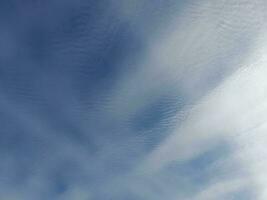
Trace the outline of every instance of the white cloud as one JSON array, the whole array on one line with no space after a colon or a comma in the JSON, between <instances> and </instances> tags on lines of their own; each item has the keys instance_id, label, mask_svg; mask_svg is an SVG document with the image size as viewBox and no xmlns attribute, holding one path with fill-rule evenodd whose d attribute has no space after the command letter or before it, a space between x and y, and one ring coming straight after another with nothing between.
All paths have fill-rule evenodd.
<instances>
[{"instance_id":1,"label":"white cloud","mask_svg":"<svg viewBox=\"0 0 267 200\"><path fill-rule=\"evenodd\" d=\"M265 40L263 36L266 32L264 26L264 0L247 1L243 0L225 1L202 0L195 2L190 2L157 33L150 38L146 34L144 54L140 55L138 64L127 70L131 63L123 62L122 66L124 70L112 90L98 106L97 111L88 121L78 122L71 116L67 116L70 122L77 123L83 133L87 134L95 124L98 135L90 138L94 141L99 149L97 155L89 156L86 147L56 133L54 129L45 123L43 117L20 112L16 114L19 108L7 99L0 98L3 111L10 115L30 134L36 134L53 148L47 152L55 152L51 159L47 157L44 162L35 167L37 175L32 174L27 181L25 193L35 195L40 191L49 190L49 181L47 176L52 170L54 166L60 166L65 159L70 159L80 167L85 180L70 180L70 187L59 197L63 200L72 199L93 199L94 192L87 178L94 173L102 177L103 189L109 196L118 195L126 191L135 194L141 198L157 200L181 198L190 194L180 194L177 187L185 183L186 192L195 186L190 177L177 176L167 168L173 163L185 163L197 157L202 153L214 148L221 140L226 141L234 147L232 154L226 158L218 161L223 169L228 164L238 165L244 172L231 177L227 174L223 178L217 177L210 183L202 185L200 190L195 189L188 199L217 199L243 188L252 185L257 193L260 200L267 198L266 152L265 148L267 141L265 136L267 115L267 64ZM176 126L172 127L172 134L147 156L144 155L144 162L136 163L132 162L126 151L142 153L142 135L130 137L132 130L128 127L127 120L138 111L142 110L164 92L184 95L186 99L185 108L172 119L166 119L167 125L172 126L169 120L179 119L178 115L184 115L184 120L178 120ZM121 17L127 20L136 20L136 13L140 11L142 3L126 3L121 6ZM133 164L132 171L119 173L115 176L104 171L111 162ZM120 135L126 136L120 141L114 141L109 138L102 138L102 131L108 131L112 122L118 123L119 127L114 132L121 131ZM99 128L92 118L107 127ZM65 113L72 113L71 109L66 108ZM31 191L34 185L37 191ZM19 199L15 193L13 199Z\"/></svg>"},{"instance_id":2,"label":"white cloud","mask_svg":"<svg viewBox=\"0 0 267 200\"><path fill-rule=\"evenodd\" d=\"M233 148L232 155L221 162L223 169L228 162L240 167L240 171L245 170L244 174L231 177L226 176L226 180L221 180L205 186L193 199L218 199L227 194L251 185L251 190L257 194L259 199L265 199L267 184L264 171L265 165L265 149L264 124L267 119L267 68L265 39L262 37L266 32L265 26L264 1L258 0L252 2L243 0L230 1L205 1L190 2L170 23L158 36L149 39L145 54L140 59L138 67L130 72L123 75L113 93L110 108L119 108L111 113L122 120L132 116L137 110L141 110L163 91L170 89L186 96L187 101L195 105L188 109L188 105L176 116L183 115L186 119L177 121L177 126L173 128L173 133L145 158L139 169L149 176L164 176L164 171L171 163L180 162L186 162L195 158L207 151L214 148L222 141L227 141ZM175 194L166 189L171 186L165 181L160 179L162 190L167 190L171 194ZM263 129L261 133L256 129ZM155 182L160 181L153 178ZM142 191L146 190L145 186Z\"/></svg>"},{"instance_id":3,"label":"white cloud","mask_svg":"<svg viewBox=\"0 0 267 200\"><path fill-rule=\"evenodd\" d=\"M174 130L172 135L170 136L149 156L146 164L149 169L153 168L156 171L161 170L171 163L184 161L192 159L211 148L222 140L225 140L235 148L230 158L240 164L241 168L245 169L247 173L241 177L241 183L246 183L246 181L254 186L258 199L266 199L267 178L266 169L267 165L266 158L267 152L265 148L267 140L265 134L267 130L267 78L267 59L266 55L267 49L264 37L255 37L255 45L252 49L250 55L247 59L243 59L242 67L232 75L226 79L216 88L198 102L188 113L187 119ZM195 199L201 199L203 195L213 195L214 185L209 185ZM223 180L218 180L219 187L228 188L231 190L236 187L230 181L225 183ZM210 198L218 200L217 196ZM261 33L265 34L264 27ZM221 187L220 184L227 184ZM203 199L210 199L207 196Z\"/></svg>"}]
</instances>

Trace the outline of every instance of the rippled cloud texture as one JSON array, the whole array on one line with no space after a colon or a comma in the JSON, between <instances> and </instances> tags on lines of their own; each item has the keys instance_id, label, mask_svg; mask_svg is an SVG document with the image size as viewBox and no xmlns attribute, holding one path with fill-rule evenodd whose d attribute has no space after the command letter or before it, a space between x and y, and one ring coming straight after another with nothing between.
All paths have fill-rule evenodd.
<instances>
[{"instance_id":1,"label":"rippled cloud texture","mask_svg":"<svg viewBox=\"0 0 267 200\"><path fill-rule=\"evenodd\" d=\"M267 200L267 194L267 64L266 9L267 3L263 0L200 0L196 1L176 0L142 0L138 1L112 0L88 1L84 0L32 1L2 0L0 6L0 200L112 200L241 200Z\"/></svg>"}]
</instances>

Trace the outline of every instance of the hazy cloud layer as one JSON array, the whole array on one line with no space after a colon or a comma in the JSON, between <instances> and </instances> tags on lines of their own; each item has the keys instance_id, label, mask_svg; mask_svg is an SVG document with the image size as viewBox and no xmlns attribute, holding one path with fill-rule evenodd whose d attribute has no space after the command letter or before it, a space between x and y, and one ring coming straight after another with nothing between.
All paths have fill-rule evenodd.
<instances>
[{"instance_id":1,"label":"hazy cloud layer","mask_svg":"<svg viewBox=\"0 0 267 200\"><path fill-rule=\"evenodd\" d=\"M13 0L0 2L0 119L1 123L0 138L0 199L15 200L51 199L70 200L103 200L107 199L126 200L174 200L181 199L185 200L256 199L263 200L267 199L266 150L267 138L265 134L267 130L267 99L266 18L265 14L266 4L263 0L246 1L242 0L227 1L223 0L177 1L172 0L140 1L117 1L113 0L89 1L29 1L21 2Z\"/></svg>"}]
</instances>

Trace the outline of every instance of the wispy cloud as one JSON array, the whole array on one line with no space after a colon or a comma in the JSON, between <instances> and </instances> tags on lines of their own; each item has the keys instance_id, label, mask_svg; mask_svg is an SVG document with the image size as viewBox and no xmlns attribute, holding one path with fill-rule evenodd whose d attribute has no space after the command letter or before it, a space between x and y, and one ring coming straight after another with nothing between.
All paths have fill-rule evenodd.
<instances>
[{"instance_id":1,"label":"wispy cloud","mask_svg":"<svg viewBox=\"0 0 267 200\"><path fill-rule=\"evenodd\" d=\"M167 1L146 1L134 2L126 1L111 1L88 4L82 1L76 2L68 1L67 8L57 13L63 2L55 3L48 2L42 9L56 12L46 19L41 13L32 12L34 7L41 9L40 5L18 5L18 13L20 8L29 9L28 14L21 14L21 23L24 27L13 27L14 19L9 15L10 25L0 25L8 31L1 31L5 45L11 46L5 51L1 46L0 53L4 64L1 68L0 104L1 112L0 119L3 123L1 132L0 199L58 199L63 200L76 199L80 200L109 199L144 199L148 200L177 199L193 200L222 199L256 199L263 200L267 199L266 154L266 147L267 93L267 60L266 53L265 2L261 0L249 1L242 0L228 1L216 1L208 0L180 2L169 0ZM38 16L34 20L30 14Z\"/></svg>"},{"instance_id":2,"label":"wispy cloud","mask_svg":"<svg viewBox=\"0 0 267 200\"><path fill-rule=\"evenodd\" d=\"M148 169L161 170L173 162L182 162L193 159L204 152L212 148L222 141L226 141L233 147L233 151L231 155L225 162L237 162L241 169L245 170L247 174L242 174L238 181L242 185L251 184L251 192L255 189L258 196L253 198L265 199L266 187L264 168L265 164L264 147L265 141L264 132L266 132L266 95L267 83L265 78L267 74L266 67L266 58L265 54L266 50L265 41L262 37L255 37L255 46L251 48L250 56L243 60L242 66L231 75L223 80L218 87L212 90L189 110L187 119L178 126L173 132L148 158ZM237 179L233 177L226 181L220 180L215 184L208 185L206 189L195 198L200 200L204 194L204 199L219 199L222 192L225 196L233 189L240 186L232 183L231 179ZM219 191L217 191L217 184L222 186L218 186ZM211 191L216 190L216 195ZM222 169L224 166L223 161L222 164Z\"/></svg>"}]
</instances>

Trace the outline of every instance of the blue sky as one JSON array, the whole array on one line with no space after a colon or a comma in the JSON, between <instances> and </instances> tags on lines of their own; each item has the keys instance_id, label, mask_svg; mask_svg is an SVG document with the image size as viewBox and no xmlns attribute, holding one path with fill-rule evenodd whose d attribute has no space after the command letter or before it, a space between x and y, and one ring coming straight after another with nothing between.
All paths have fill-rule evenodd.
<instances>
[{"instance_id":1,"label":"blue sky","mask_svg":"<svg viewBox=\"0 0 267 200\"><path fill-rule=\"evenodd\" d=\"M84 0L32 1L2 0L0 6L0 199L7 200L114 200L221 200L225 199L240 200L263 200L267 199L266 148L267 92L266 25L266 3L262 0L247 1L243 0L226 1L222 0L179 1L171 0L142 0L138 1L112 0L88 1Z\"/></svg>"}]
</instances>

